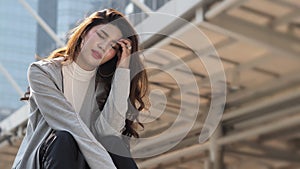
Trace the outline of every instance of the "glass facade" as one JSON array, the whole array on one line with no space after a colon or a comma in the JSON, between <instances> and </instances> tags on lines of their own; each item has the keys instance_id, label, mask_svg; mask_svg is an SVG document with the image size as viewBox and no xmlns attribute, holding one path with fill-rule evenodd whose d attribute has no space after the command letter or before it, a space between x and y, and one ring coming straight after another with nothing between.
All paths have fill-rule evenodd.
<instances>
[{"instance_id":1,"label":"glass facade","mask_svg":"<svg viewBox=\"0 0 300 169\"><path fill-rule=\"evenodd\" d=\"M59 0L50 0L52 1L46 0L39 0L38 5L38 13L41 18L43 18L43 20L47 22L47 25L54 31L52 32L56 32L57 22L57 1ZM39 25L37 25L37 33L36 52L39 57L44 57L48 56L51 52L53 50L56 48L56 44L55 42L43 28Z\"/></svg>"},{"instance_id":2,"label":"glass facade","mask_svg":"<svg viewBox=\"0 0 300 169\"><path fill-rule=\"evenodd\" d=\"M24 92L27 87L27 77L26 77L28 65L34 60L35 51L36 35L36 22L33 18L18 1L14 0L10 1L4 0L0 0L0 61L1 65L5 68L20 87ZM4 75L3 72L0 72L0 120L24 104L20 100L19 102L20 95ZM27 1L35 11L37 7L37 0L27 0Z\"/></svg>"},{"instance_id":3,"label":"glass facade","mask_svg":"<svg viewBox=\"0 0 300 169\"><path fill-rule=\"evenodd\" d=\"M66 38L66 33L75 26L77 22L81 20L91 9L92 8L92 4L91 1L83 0L73 1L75 0L59 0L58 3L58 9L57 28L57 35L63 40L67 39Z\"/></svg>"}]
</instances>

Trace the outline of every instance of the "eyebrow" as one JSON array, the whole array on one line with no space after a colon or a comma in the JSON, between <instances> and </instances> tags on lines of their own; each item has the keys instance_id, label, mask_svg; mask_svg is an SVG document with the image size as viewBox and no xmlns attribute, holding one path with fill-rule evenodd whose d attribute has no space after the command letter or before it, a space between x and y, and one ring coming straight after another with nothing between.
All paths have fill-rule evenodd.
<instances>
[{"instance_id":1,"label":"eyebrow","mask_svg":"<svg viewBox=\"0 0 300 169\"><path fill-rule=\"evenodd\" d=\"M100 30L106 37L110 37L104 30Z\"/></svg>"}]
</instances>

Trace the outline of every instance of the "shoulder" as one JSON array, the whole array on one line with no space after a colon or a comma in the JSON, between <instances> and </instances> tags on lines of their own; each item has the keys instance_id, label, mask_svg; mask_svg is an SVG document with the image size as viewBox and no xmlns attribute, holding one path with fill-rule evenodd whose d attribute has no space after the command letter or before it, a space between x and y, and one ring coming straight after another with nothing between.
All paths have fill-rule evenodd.
<instances>
[{"instance_id":1,"label":"shoulder","mask_svg":"<svg viewBox=\"0 0 300 169\"><path fill-rule=\"evenodd\" d=\"M61 69L63 60L65 59L61 57L58 58L50 59L45 59L31 63L30 67L29 65L29 70L30 70L35 67L39 68L39 69L47 71L48 70L52 70Z\"/></svg>"},{"instance_id":2,"label":"shoulder","mask_svg":"<svg viewBox=\"0 0 300 169\"><path fill-rule=\"evenodd\" d=\"M34 62L29 66L32 67L30 66L35 66L47 69L47 68L56 67L61 67L62 65L62 61L63 63L64 58L60 57L56 58L50 59L45 59L38 61Z\"/></svg>"},{"instance_id":3,"label":"shoulder","mask_svg":"<svg viewBox=\"0 0 300 169\"><path fill-rule=\"evenodd\" d=\"M50 76L56 76L60 75L62 66L62 61L63 63L64 58L60 57L59 58L49 59L45 59L31 63L28 69L28 74L42 73L47 74Z\"/></svg>"}]
</instances>

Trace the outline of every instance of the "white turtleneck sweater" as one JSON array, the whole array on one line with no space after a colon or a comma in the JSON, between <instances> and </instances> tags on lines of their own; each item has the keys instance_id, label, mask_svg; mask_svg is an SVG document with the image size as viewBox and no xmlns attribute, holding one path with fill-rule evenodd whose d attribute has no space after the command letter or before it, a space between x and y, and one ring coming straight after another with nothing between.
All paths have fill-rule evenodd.
<instances>
[{"instance_id":1,"label":"white turtleneck sweater","mask_svg":"<svg viewBox=\"0 0 300 169\"><path fill-rule=\"evenodd\" d=\"M83 69L74 62L71 63L62 67L63 77L64 90L64 94L66 98L71 104L77 113L79 113L81 109L88 88L91 80L92 78L94 79L96 73L96 69L89 71Z\"/></svg>"}]
</instances>

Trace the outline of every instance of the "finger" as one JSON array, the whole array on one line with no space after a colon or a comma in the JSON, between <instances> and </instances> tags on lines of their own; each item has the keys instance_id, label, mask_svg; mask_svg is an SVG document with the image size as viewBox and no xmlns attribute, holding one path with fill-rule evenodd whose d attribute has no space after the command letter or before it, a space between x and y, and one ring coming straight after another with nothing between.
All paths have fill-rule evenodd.
<instances>
[{"instance_id":1,"label":"finger","mask_svg":"<svg viewBox=\"0 0 300 169\"><path fill-rule=\"evenodd\" d=\"M125 41L126 40L119 40L118 43L121 47L122 48L122 52L117 64L118 66L119 67L128 68L129 66L130 57L131 49L128 49L128 47Z\"/></svg>"},{"instance_id":2,"label":"finger","mask_svg":"<svg viewBox=\"0 0 300 169\"><path fill-rule=\"evenodd\" d=\"M127 48L131 48L131 42L132 44L131 40L127 39L120 39L120 42L122 42L126 44Z\"/></svg>"},{"instance_id":3,"label":"finger","mask_svg":"<svg viewBox=\"0 0 300 169\"><path fill-rule=\"evenodd\" d=\"M127 44L123 43L125 42L118 41L117 43L121 46L123 50L126 50L127 48Z\"/></svg>"},{"instance_id":4,"label":"finger","mask_svg":"<svg viewBox=\"0 0 300 169\"><path fill-rule=\"evenodd\" d=\"M122 41L120 41L117 43L121 45L119 46L121 46L123 51L126 51L126 53L130 53L131 49L130 43L129 45Z\"/></svg>"},{"instance_id":5,"label":"finger","mask_svg":"<svg viewBox=\"0 0 300 169\"><path fill-rule=\"evenodd\" d=\"M130 44L132 43L130 39L121 39L118 41L121 41L128 45L132 45Z\"/></svg>"}]
</instances>

